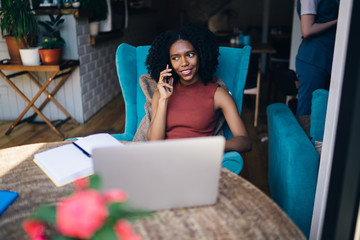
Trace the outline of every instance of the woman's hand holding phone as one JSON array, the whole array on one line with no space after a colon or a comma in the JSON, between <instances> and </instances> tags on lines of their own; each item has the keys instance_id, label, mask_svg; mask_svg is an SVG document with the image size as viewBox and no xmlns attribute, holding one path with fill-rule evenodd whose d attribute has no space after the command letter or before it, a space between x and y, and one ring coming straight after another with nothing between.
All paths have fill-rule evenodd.
<instances>
[{"instance_id":1,"label":"woman's hand holding phone","mask_svg":"<svg viewBox=\"0 0 360 240\"><path fill-rule=\"evenodd\" d=\"M167 63L166 69L161 72L160 74L160 78L158 84L158 89L160 93L161 96L167 98L171 96L173 89L173 84L172 69L168 67L170 66Z\"/></svg>"}]
</instances>

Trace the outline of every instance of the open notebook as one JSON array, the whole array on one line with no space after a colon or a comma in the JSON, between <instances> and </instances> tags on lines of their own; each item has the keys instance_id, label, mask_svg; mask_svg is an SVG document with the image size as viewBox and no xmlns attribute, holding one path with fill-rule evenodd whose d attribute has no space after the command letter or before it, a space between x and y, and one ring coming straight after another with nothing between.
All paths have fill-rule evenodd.
<instances>
[{"instance_id":1,"label":"open notebook","mask_svg":"<svg viewBox=\"0 0 360 240\"><path fill-rule=\"evenodd\" d=\"M98 134L94 134L80 139L72 143L55 148L34 155L34 162L46 173L56 186L62 186L72 182L78 178L86 177L94 173L93 162L91 157L94 147L115 146L123 146L123 144L109 134L105 133Z\"/></svg>"}]
</instances>

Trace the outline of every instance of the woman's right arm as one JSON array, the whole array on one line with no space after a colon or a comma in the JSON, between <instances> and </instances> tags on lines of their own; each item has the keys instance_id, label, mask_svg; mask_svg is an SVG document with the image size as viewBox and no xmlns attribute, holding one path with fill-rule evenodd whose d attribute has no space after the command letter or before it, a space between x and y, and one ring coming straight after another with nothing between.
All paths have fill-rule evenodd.
<instances>
[{"instance_id":1,"label":"woman's right arm","mask_svg":"<svg viewBox=\"0 0 360 240\"><path fill-rule=\"evenodd\" d=\"M157 91L154 93L152 101L152 116L149 128L147 134L147 138L149 141L154 140L160 140L165 138L166 125L167 109L168 101L173 91L173 80L171 72L172 70L167 66L165 70L161 72L157 86ZM168 76L170 79L169 83L165 80Z\"/></svg>"},{"instance_id":2,"label":"woman's right arm","mask_svg":"<svg viewBox=\"0 0 360 240\"><path fill-rule=\"evenodd\" d=\"M337 19L328 22L322 23L315 23L315 19L316 15L310 14L303 14L305 15L301 15L301 32L303 37L305 38L310 37L325 31L337 24Z\"/></svg>"},{"instance_id":3,"label":"woman's right arm","mask_svg":"<svg viewBox=\"0 0 360 240\"><path fill-rule=\"evenodd\" d=\"M152 116L149 128L147 133L147 137L149 141L154 140L160 140L165 138L166 119L167 111L167 107L168 99L166 98L160 98L159 90L158 92L157 90L154 94L152 101Z\"/></svg>"}]
</instances>

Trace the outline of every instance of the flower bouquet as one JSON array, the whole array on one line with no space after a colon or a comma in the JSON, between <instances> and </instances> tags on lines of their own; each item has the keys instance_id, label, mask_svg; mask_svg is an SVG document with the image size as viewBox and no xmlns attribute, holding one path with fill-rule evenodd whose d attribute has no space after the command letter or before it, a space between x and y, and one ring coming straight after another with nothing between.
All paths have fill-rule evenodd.
<instances>
[{"instance_id":1,"label":"flower bouquet","mask_svg":"<svg viewBox=\"0 0 360 240\"><path fill-rule=\"evenodd\" d=\"M89 178L80 179L74 182L74 192L63 198L55 205L44 205L39 207L23 224L24 231L30 236L30 240L47 240L51 239L58 240L74 240L79 239L102 240L139 240L141 238L133 232L130 222L127 220L132 220L138 217L147 216L151 213L142 211L133 209L126 201L126 195L123 191L115 189L106 191L102 195L99 191L100 185L100 180L99 176L95 174Z\"/></svg>"}]
</instances>

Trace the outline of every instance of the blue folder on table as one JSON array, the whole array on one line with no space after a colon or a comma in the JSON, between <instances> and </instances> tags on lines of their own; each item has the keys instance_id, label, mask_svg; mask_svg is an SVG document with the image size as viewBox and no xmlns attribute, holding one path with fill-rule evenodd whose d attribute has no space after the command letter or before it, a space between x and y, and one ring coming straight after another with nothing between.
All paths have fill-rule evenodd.
<instances>
[{"instance_id":1,"label":"blue folder on table","mask_svg":"<svg viewBox=\"0 0 360 240\"><path fill-rule=\"evenodd\" d=\"M18 196L18 193L16 192L8 191L4 190L0 190L0 215L15 201Z\"/></svg>"}]
</instances>

